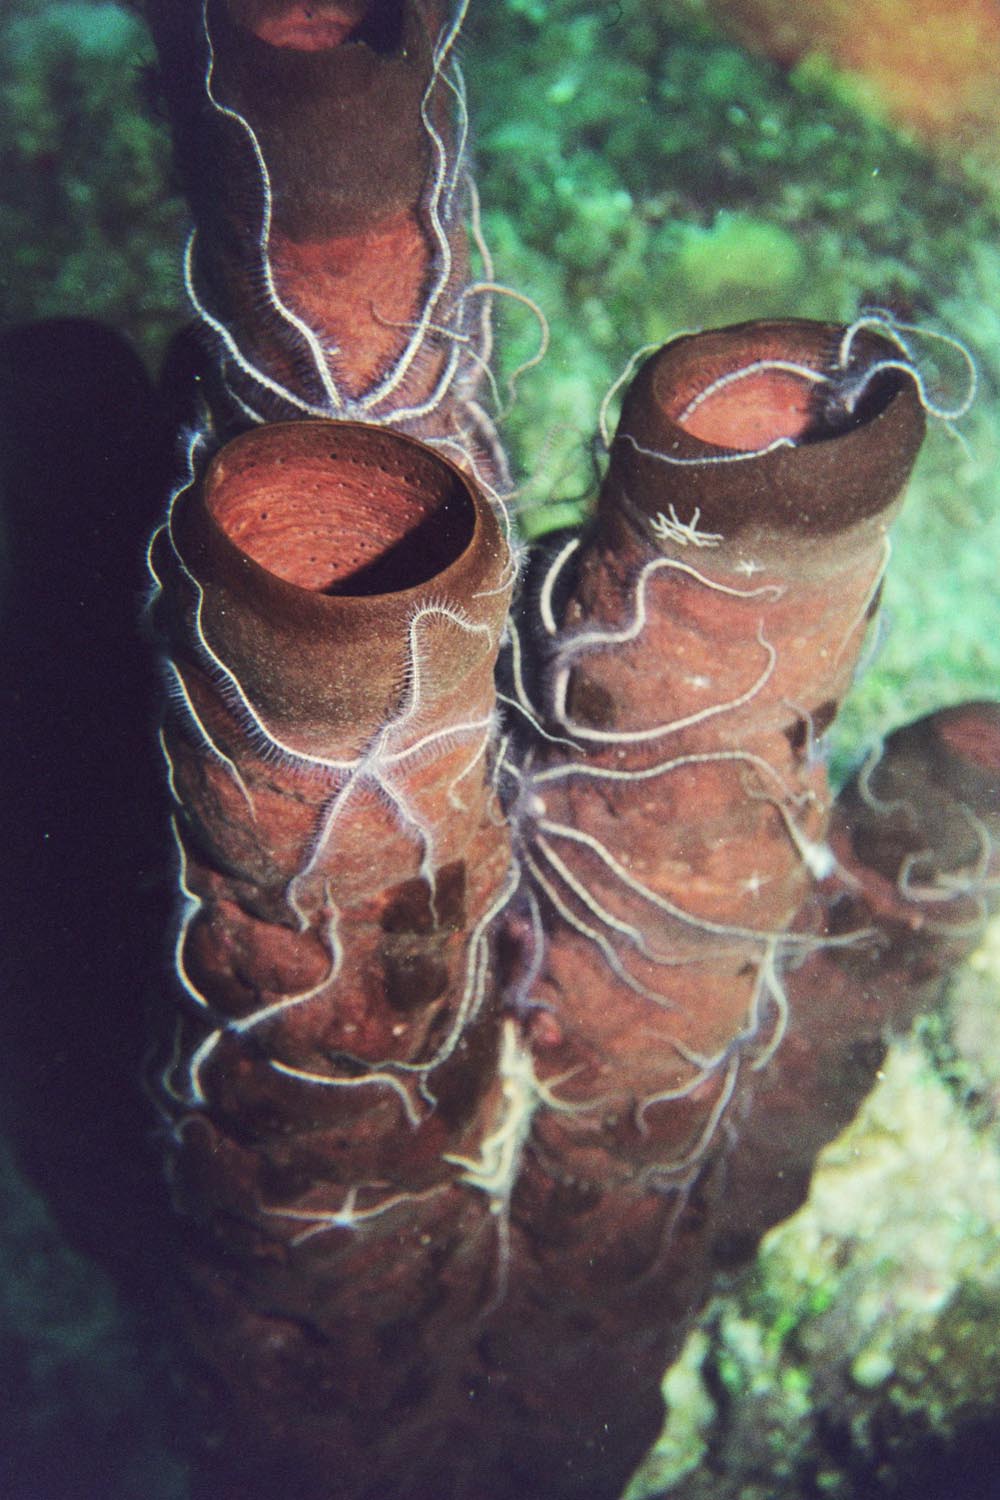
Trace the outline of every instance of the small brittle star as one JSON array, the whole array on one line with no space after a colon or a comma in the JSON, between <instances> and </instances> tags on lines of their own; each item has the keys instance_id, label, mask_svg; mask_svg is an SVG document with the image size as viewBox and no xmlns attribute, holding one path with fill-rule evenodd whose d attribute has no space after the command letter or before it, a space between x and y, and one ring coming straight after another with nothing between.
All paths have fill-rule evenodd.
<instances>
[{"instance_id":1,"label":"small brittle star","mask_svg":"<svg viewBox=\"0 0 1000 1500\"><path fill-rule=\"evenodd\" d=\"M650 528L657 540L663 542L673 542L683 546L692 545L698 548L716 547L723 539L722 534L700 532L697 528L701 513L700 508L696 507L689 523L680 520L672 503L668 507L669 515L658 512L655 518L650 521Z\"/></svg>"}]
</instances>

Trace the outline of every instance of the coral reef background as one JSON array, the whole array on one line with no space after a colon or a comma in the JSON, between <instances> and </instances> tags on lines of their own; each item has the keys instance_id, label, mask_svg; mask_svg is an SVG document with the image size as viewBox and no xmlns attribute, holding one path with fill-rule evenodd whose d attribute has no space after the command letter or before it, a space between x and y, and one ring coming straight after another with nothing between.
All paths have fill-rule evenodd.
<instances>
[{"instance_id":1,"label":"coral reef background","mask_svg":"<svg viewBox=\"0 0 1000 1500\"><path fill-rule=\"evenodd\" d=\"M525 530L536 535L579 516L593 487L592 437L602 396L635 348L685 328L777 313L846 320L868 299L965 340L980 366L980 395L961 444L940 428L931 437L893 546L884 640L839 725L835 756L842 767L889 728L933 706L998 691L1000 661L995 575L1000 549L1000 200L977 164L891 123L876 88L807 46L775 63L734 43L695 3L486 0L473 8L466 50L485 227L502 278L539 301L553 328L548 359L521 379L506 431L522 474ZM94 824L108 766L146 738L151 720L128 647L140 584L141 538L168 464L149 379L120 352L78 362L58 338L32 366L19 335L6 336L3 413L73 442L93 483L94 511L50 523L49 549L74 551L62 573L24 548L29 525L10 497L24 455L3 440L11 598L29 572L40 597L57 590L67 607L30 670L4 669L5 716L26 724L22 748L3 751L23 779L43 736L53 743L52 788L27 801L45 824L16 831L38 858L25 875L14 839L9 920L24 952L5 959L3 1118L13 1142L1 1159L0 1488L16 1500L187 1496L183 1464L171 1456L168 1378L146 1328L164 1227L143 1201L157 1196L155 1157L139 1149L121 1194L119 1230L100 1225L115 1200L100 1182L116 1138L111 1125L74 1143L80 1180L70 1193L55 1150L25 1149L26 1095L51 1103L61 1088L85 1094L117 1127L150 1130L140 1103L128 1104L139 1044L128 1020L153 982L137 955L156 952L158 912L169 900L165 826L136 751L133 807L152 797L145 845L123 845L119 864L79 869L80 904L46 926L48 867L35 843ZM990 1430L1000 1335L998 943L954 983L952 1007L892 1053L863 1118L826 1153L809 1206L768 1237L755 1270L707 1312L668 1384L672 1413L662 1444L632 1493L714 1497L890 1494L958 1434L979 1443ZM40 317L95 318L132 340L152 372L185 313L178 264L183 212L168 191L170 154L143 87L151 52L136 14L108 2L22 0L0 23L4 182L0 234L0 310L6 328ZM55 656L103 600L112 681L66 682ZM82 1021L67 1037L47 1021L109 1003L121 1026L121 1051L88 1043ZM534 351L535 325L516 309L499 312L505 375ZM1000 1480L981 1462L966 1484L952 1455L952 1494L1000 1494ZM115 408L95 415L86 404L89 385L116 382ZM129 1256L146 1256L149 1273L115 1292ZM141 478L122 459L133 449L154 455ZM42 393L34 405L9 393L31 376ZM962 371L949 362L937 373L953 395ZM57 759L75 752L68 788ZM105 944L112 959L78 965Z\"/></svg>"}]
</instances>

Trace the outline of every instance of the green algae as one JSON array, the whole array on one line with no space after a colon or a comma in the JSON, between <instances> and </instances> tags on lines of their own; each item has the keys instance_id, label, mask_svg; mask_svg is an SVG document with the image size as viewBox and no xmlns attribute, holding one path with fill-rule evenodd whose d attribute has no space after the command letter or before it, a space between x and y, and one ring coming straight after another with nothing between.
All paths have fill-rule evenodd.
<instances>
[{"instance_id":1,"label":"green algae","mask_svg":"<svg viewBox=\"0 0 1000 1500\"><path fill-rule=\"evenodd\" d=\"M686 288L705 305L718 304L721 316L731 321L741 318L741 304L746 308L745 316L780 316L791 301L800 299L804 291L805 256L791 233L780 226L755 219L750 214L721 211L707 229L691 225L675 250L675 266L681 289ZM767 287L771 305L763 309L760 287Z\"/></svg>"},{"instance_id":2,"label":"green algae","mask_svg":"<svg viewBox=\"0 0 1000 1500\"><path fill-rule=\"evenodd\" d=\"M4 212L0 217L0 318L7 324L39 317L90 316L111 324L129 335L154 364L183 314L178 259L182 218L169 189L169 147L162 128L148 115L141 98L141 76L152 60L151 46L139 18L108 2L66 4L22 4L0 16L0 98L3 114L2 147Z\"/></svg>"}]
</instances>

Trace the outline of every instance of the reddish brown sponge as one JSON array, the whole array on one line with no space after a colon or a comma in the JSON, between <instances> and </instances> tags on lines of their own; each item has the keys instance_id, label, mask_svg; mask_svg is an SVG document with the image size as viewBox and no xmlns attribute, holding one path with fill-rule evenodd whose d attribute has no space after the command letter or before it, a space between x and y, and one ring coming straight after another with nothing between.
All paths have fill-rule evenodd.
<instances>
[{"instance_id":1,"label":"reddish brown sponge","mask_svg":"<svg viewBox=\"0 0 1000 1500\"><path fill-rule=\"evenodd\" d=\"M542 990L567 1036L554 1061L573 1070L572 1096L612 1094L621 1113L621 1168L629 1178L644 1165L666 1187L672 1160L681 1181L741 1075L769 1048L780 1020L780 970L809 940L783 937L813 880L833 862L825 837L830 792L815 747L847 688L878 592L886 555L886 533L922 435L924 418L912 382L898 375L849 429L830 428L812 411L813 371L822 372L837 331L819 324L755 324L679 340L646 363L626 400L594 526L568 564L577 572L548 666L549 729L563 740L534 753L524 768L524 837L549 933ZM569 1118L550 1123L561 1136L589 1134ZM887 352L869 336L862 352L871 363Z\"/></svg>"},{"instance_id":2,"label":"reddish brown sponge","mask_svg":"<svg viewBox=\"0 0 1000 1500\"><path fill-rule=\"evenodd\" d=\"M464 122L452 123L451 101L461 85L438 0L351 0L345 4L304 5L245 0L150 0L150 21L163 63L161 84L171 111L177 161L195 212L196 226L186 254L186 280L215 369L213 406L227 423L305 415L383 422L451 444L463 463L470 452L483 466L495 459L493 434L474 401L489 337L483 296L470 287L465 227L470 191L463 155Z\"/></svg>"},{"instance_id":3,"label":"reddish brown sponge","mask_svg":"<svg viewBox=\"0 0 1000 1500\"><path fill-rule=\"evenodd\" d=\"M883 1057L888 1037L936 1002L949 971L974 948L988 916L997 909L1000 884L1000 703L971 703L940 711L896 732L835 801L829 839L838 867L804 905L797 923L841 935L852 931L865 934L859 942L818 949L787 974L789 1021L784 1041L757 1086L736 1147L728 1161L724 1228L716 1248L721 1260L756 1241L758 1235L795 1208L805 1194L816 1153L851 1118Z\"/></svg>"},{"instance_id":4,"label":"reddish brown sponge","mask_svg":"<svg viewBox=\"0 0 1000 1500\"><path fill-rule=\"evenodd\" d=\"M494 1111L497 1017L486 960L486 927L510 882L508 834L495 804L486 752L493 730L493 670L512 579L508 548L494 514L452 465L401 436L342 423L270 424L233 442L175 502L150 554L164 589L153 607L166 646L171 705L162 739L178 811L175 827L185 905L175 951L182 1004L159 1083L176 1200L202 1228L188 1265L200 1313L195 1337L207 1360L224 1368L247 1427L282 1431L317 1381L330 1397L320 1437L304 1422L299 1445L324 1465L335 1447L345 1476L359 1407L411 1381L415 1347L371 1361L371 1382L342 1353L348 1342L372 1342L440 1296L446 1250L487 1234L488 1203L453 1186L459 1171L447 1156L474 1150ZM475 1288L456 1275L454 1325L460 1330L475 1304Z\"/></svg>"},{"instance_id":5,"label":"reddish brown sponge","mask_svg":"<svg viewBox=\"0 0 1000 1500\"><path fill-rule=\"evenodd\" d=\"M474 392L490 337L464 257L463 93L452 53L461 14L421 0L221 0L152 8L199 231L187 268L196 311L214 343L209 418L189 443L189 470L151 544L152 613L169 696L162 735L182 896L154 1085L175 1201L187 1222L182 1286L206 1437L199 1492L219 1500L615 1500L662 1421L661 1376L722 1266L735 1266L804 1195L812 1162L872 1081L888 1031L934 1000L946 971L972 946L999 889L1000 708L966 704L899 732L833 803L821 750L878 605L890 527L924 432L921 385L889 320L758 322L677 339L646 362L629 388L592 524L555 549L538 591L510 618L515 567L496 481L505 465ZM503 648L506 718L501 721L493 673Z\"/></svg>"}]
</instances>

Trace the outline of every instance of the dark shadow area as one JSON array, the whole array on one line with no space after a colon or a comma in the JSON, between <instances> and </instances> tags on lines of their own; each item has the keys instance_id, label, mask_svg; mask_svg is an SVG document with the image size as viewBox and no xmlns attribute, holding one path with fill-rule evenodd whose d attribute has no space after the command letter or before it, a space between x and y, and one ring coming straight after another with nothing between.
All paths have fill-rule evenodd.
<instances>
[{"instance_id":1,"label":"dark shadow area","mask_svg":"<svg viewBox=\"0 0 1000 1500\"><path fill-rule=\"evenodd\" d=\"M139 1085L150 997L167 973L166 948L173 897L162 779L155 743L155 669L138 625L145 537L162 506L172 465L170 435L153 385L136 355L115 333L83 319L9 329L0 339L0 513L3 519L0 679L0 839L5 874L0 885L0 1119L15 1162L48 1206L68 1247L108 1273L141 1337L160 1340L173 1232L149 1107ZM4 1495L43 1500L105 1494L66 1427L49 1447L27 1431L21 1405L44 1360L73 1369L74 1311L44 1302L73 1296L74 1285L102 1311L114 1293L87 1280L86 1263L61 1250L45 1220L15 1188L5 1229L6 1254L43 1263L6 1295L22 1297L14 1322L29 1338L11 1347L27 1368L3 1372L0 1426L19 1423L3 1444ZM98 1442L118 1446L124 1411L111 1411L98 1375L91 1412L77 1414ZM105 1371L129 1366L119 1347L104 1349L99 1331L93 1340ZM39 1330L31 1343L32 1300L40 1288ZM42 1456L48 1474L21 1472Z\"/></svg>"},{"instance_id":2,"label":"dark shadow area","mask_svg":"<svg viewBox=\"0 0 1000 1500\"><path fill-rule=\"evenodd\" d=\"M1000 1410L992 1420L983 1418L970 1424L949 1441L939 1437L928 1436L923 1444L917 1444L902 1463L897 1457L898 1472L893 1481L883 1486L867 1487L863 1478L858 1479L857 1500L910 1500L918 1495L921 1500L1000 1500ZM892 1466L894 1459L887 1453L886 1462Z\"/></svg>"},{"instance_id":3,"label":"dark shadow area","mask_svg":"<svg viewBox=\"0 0 1000 1500\"><path fill-rule=\"evenodd\" d=\"M0 339L0 482L8 561L1 605L4 647L0 661L3 796L0 831L6 874L2 890L2 1009L0 1013L0 1072L6 1121L24 1168L51 1203L71 1244L126 1279L143 1272L139 1249L160 1233L161 1173L151 1142L151 1115L138 1085L150 989L159 979L172 900L164 805L154 734L155 671L138 626L145 538L164 500L171 465L170 444L155 391L137 356L115 333L82 319L12 329Z\"/></svg>"},{"instance_id":4,"label":"dark shadow area","mask_svg":"<svg viewBox=\"0 0 1000 1500\"><path fill-rule=\"evenodd\" d=\"M458 559L471 542L475 521L474 508L463 488L456 482L431 513L421 519L371 561L357 568L323 591L331 595L354 597L373 597L417 587L431 580Z\"/></svg>"}]
</instances>

